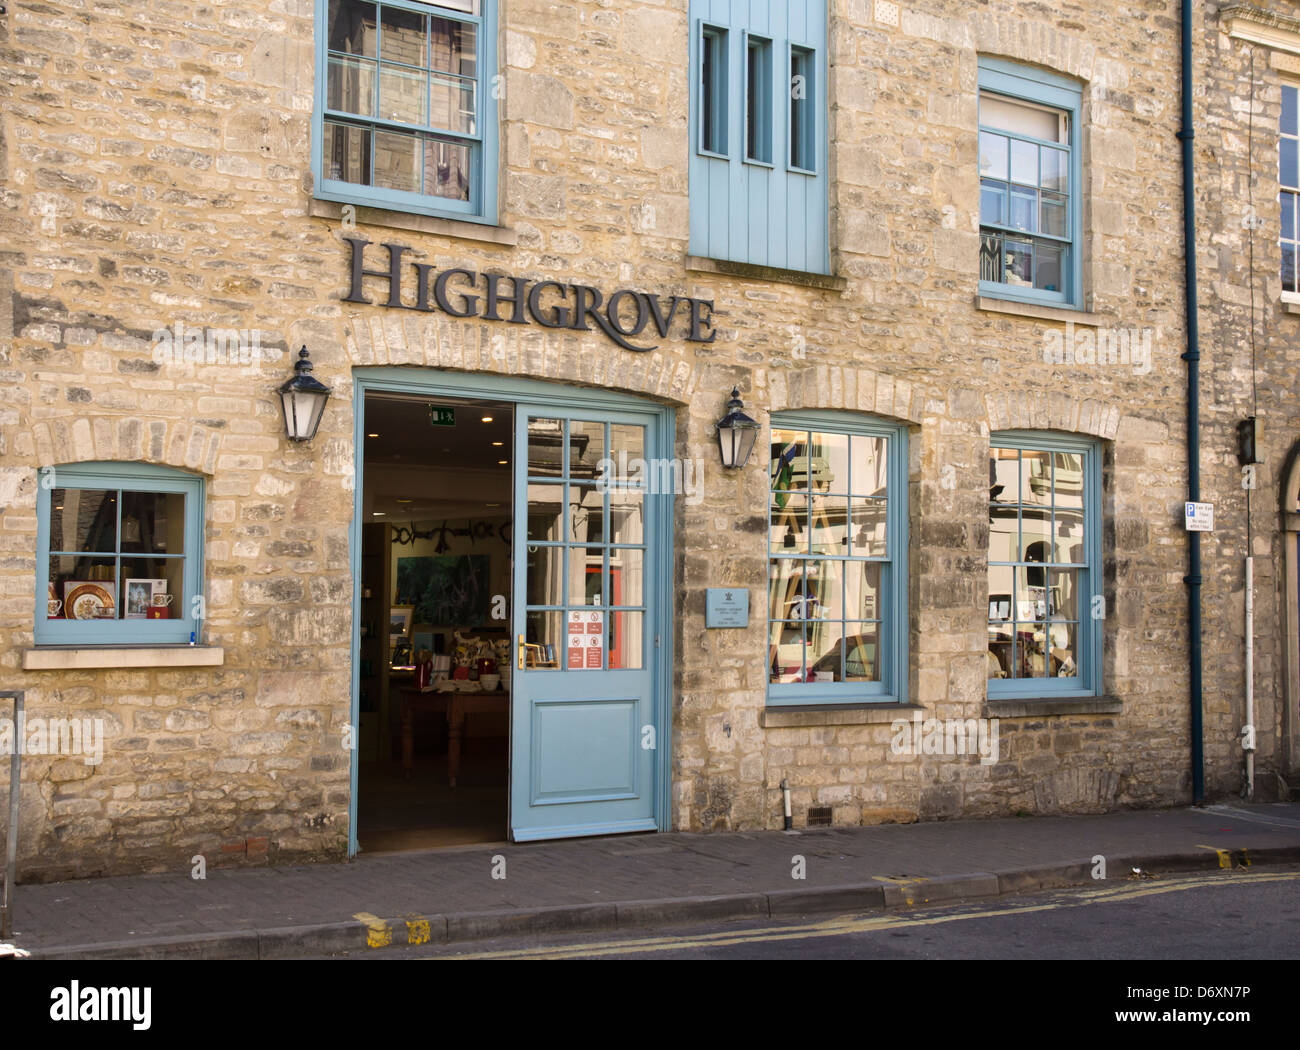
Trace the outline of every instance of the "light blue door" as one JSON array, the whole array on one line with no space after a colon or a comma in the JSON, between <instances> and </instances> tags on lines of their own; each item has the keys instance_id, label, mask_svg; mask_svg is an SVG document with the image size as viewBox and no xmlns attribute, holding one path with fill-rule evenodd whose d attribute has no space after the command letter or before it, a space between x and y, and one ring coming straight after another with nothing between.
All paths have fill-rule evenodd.
<instances>
[{"instance_id":1,"label":"light blue door","mask_svg":"<svg viewBox=\"0 0 1300 1050\"><path fill-rule=\"evenodd\" d=\"M517 648L511 683L511 831L516 841L656 829L657 756L656 659L660 652L656 597L667 502L646 465L658 460L656 416L630 412L565 410L523 403L516 408L513 632Z\"/></svg>"}]
</instances>

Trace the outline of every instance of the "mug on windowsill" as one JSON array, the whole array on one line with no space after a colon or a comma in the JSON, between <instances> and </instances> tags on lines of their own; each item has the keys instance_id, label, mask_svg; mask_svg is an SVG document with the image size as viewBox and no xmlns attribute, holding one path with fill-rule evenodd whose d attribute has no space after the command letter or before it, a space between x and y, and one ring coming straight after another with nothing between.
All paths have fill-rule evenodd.
<instances>
[{"instance_id":1,"label":"mug on windowsill","mask_svg":"<svg viewBox=\"0 0 1300 1050\"><path fill-rule=\"evenodd\" d=\"M56 598L49 598L47 604L47 618L59 618L62 606L62 601Z\"/></svg>"},{"instance_id":2,"label":"mug on windowsill","mask_svg":"<svg viewBox=\"0 0 1300 1050\"><path fill-rule=\"evenodd\" d=\"M169 607L173 596L170 594L156 594L152 596L151 603L147 611L147 618L152 619L166 619L170 617Z\"/></svg>"}]
</instances>

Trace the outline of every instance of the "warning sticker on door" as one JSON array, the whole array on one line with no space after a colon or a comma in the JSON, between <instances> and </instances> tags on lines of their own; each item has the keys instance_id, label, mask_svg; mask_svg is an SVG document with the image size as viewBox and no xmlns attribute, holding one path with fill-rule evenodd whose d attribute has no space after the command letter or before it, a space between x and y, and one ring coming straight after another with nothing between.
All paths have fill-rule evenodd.
<instances>
[{"instance_id":1,"label":"warning sticker on door","mask_svg":"<svg viewBox=\"0 0 1300 1050\"><path fill-rule=\"evenodd\" d=\"M568 615L568 666L569 670L590 669L600 670L603 662L604 635L604 615L603 611L581 610L569 610Z\"/></svg>"}]
</instances>

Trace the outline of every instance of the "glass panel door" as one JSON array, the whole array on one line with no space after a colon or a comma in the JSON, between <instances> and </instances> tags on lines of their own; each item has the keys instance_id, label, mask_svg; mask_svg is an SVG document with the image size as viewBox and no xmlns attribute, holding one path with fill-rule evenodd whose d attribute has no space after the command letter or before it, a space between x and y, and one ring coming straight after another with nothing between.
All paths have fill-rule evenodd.
<instances>
[{"instance_id":1,"label":"glass panel door","mask_svg":"<svg viewBox=\"0 0 1300 1050\"><path fill-rule=\"evenodd\" d=\"M646 519L654 498L645 464L653 455L653 417L616 413L594 417L520 405L516 415L516 503L519 522L515 530L516 656L512 695L511 831L517 840L654 829L654 752L643 729L655 726L649 576L657 567L656 538Z\"/></svg>"}]
</instances>

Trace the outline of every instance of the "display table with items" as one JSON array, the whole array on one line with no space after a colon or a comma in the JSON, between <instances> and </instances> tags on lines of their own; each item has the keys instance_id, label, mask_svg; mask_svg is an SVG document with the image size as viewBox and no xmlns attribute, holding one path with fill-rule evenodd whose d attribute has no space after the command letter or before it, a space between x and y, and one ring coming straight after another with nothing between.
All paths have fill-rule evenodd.
<instances>
[{"instance_id":1,"label":"display table with items","mask_svg":"<svg viewBox=\"0 0 1300 1050\"><path fill-rule=\"evenodd\" d=\"M441 655L422 650L415 654L413 683L399 689L402 763L407 778L413 774L414 746L414 717L417 710L443 713L447 719L449 786L456 787L465 722L469 715L482 713L505 714L509 711L509 640L502 638L491 642L465 636L458 630L455 634L456 647L451 655Z\"/></svg>"},{"instance_id":2,"label":"display table with items","mask_svg":"<svg viewBox=\"0 0 1300 1050\"><path fill-rule=\"evenodd\" d=\"M467 715L484 713L503 714L509 710L510 693L498 689L492 692L439 692L431 690L423 691L413 687L404 687L399 691L400 705L402 761L405 776L410 777L413 772L414 744L414 715L417 710L438 712L446 715L448 730L448 754L449 786L456 787L459 769L462 741Z\"/></svg>"}]
</instances>

